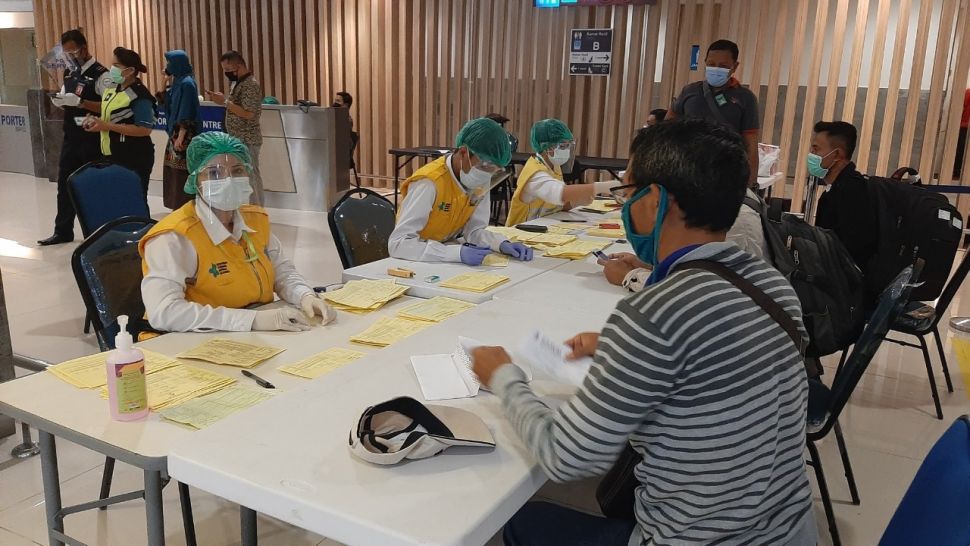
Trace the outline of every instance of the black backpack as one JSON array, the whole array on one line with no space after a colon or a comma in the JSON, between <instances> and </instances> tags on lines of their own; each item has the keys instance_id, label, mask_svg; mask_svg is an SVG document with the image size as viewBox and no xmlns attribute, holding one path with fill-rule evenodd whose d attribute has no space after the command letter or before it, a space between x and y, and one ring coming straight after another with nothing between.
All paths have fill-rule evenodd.
<instances>
[{"instance_id":1,"label":"black backpack","mask_svg":"<svg viewBox=\"0 0 970 546\"><path fill-rule=\"evenodd\" d=\"M744 203L760 213L765 237L768 261L791 283L801 303L804 325L810 337L806 357L820 357L843 350L855 341L862 330L865 320L863 275L844 246L832 231L814 226L795 216L782 214L780 218L770 218L763 200L746 197Z\"/></svg>"},{"instance_id":2,"label":"black backpack","mask_svg":"<svg viewBox=\"0 0 970 546\"><path fill-rule=\"evenodd\" d=\"M870 177L867 181L868 192L878 213L878 238L876 251L865 267L865 279L867 298L872 302L903 268L913 265L918 258L924 260L925 264L921 274L921 284L913 288L910 299L914 301L930 301L939 297L948 279L962 234L963 217L945 196L920 186L907 183L895 178Z\"/></svg>"}]
</instances>

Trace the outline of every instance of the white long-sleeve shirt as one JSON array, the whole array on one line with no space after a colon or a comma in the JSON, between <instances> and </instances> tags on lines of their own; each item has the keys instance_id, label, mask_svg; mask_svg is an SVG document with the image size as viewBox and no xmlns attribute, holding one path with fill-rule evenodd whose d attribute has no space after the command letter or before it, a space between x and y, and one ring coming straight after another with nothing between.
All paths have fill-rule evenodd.
<instances>
[{"instance_id":1,"label":"white long-sleeve shirt","mask_svg":"<svg viewBox=\"0 0 970 546\"><path fill-rule=\"evenodd\" d=\"M538 198L553 205L560 206L564 205L563 198L563 191L565 187L565 183L546 172L542 171L536 171L530 178L520 197L523 203L530 203Z\"/></svg>"},{"instance_id":2,"label":"white long-sleeve shirt","mask_svg":"<svg viewBox=\"0 0 970 546\"><path fill-rule=\"evenodd\" d=\"M149 271L141 283L142 294L150 324L155 328L167 331L250 331L257 311L248 309L236 309L199 304L185 299L186 279L196 277L198 269L198 255L190 239L174 232L166 232L152 239L145 245L145 256ZM305 295L312 294L313 290L296 270L291 261L283 255L279 239L270 233L265 252L274 267L274 289L281 299L298 306ZM202 199L195 198L196 211L211 241L217 246L230 237L238 243L244 231L254 233L253 229L246 225L241 214L236 210L233 221L233 232L229 232Z\"/></svg>"},{"instance_id":3,"label":"white long-sleeve shirt","mask_svg":"<svg viewBox=\"0 0 970 546\"><path fill-rule=\"evenodd\" d=\"M444 244L453 241L440 241L420 239L419 232L424 229L437 198L437 192L433 181L429 179L419 179L409 184L407 194L402 203L396 226L389 238L388 249L392 257L413 261L436 262L460 262L461 244ZM466 242L480 246L486 246L497 252L506 238L501 235L487 231L490 213L490 198L487 192L464 227L462 238ZM459 184L451 165L451 155L445 161L454 183Z\"/></svg>"}]
</instances>

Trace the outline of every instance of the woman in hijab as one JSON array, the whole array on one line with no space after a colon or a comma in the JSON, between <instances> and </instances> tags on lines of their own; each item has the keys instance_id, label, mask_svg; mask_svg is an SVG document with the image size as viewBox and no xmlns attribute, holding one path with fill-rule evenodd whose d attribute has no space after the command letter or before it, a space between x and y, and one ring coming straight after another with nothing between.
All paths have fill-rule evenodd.
<instances>
[{"instance_id":1,"label":"woman in hijab","mask_svg":"<svg viewBox=\"0 0 970 546\"><path fill-rule=\"evenodd\" d=\"M323 325L335 319L335 311L317 295L282 252L280 240L272 234L268 214L261 207L249 205L251 160L248 150L240 140L223 132L206 132L194 138L187 151L187 165L190 171L184 190L196 198L157 223L139 242L144 277L141 286L148 319L153 328L168 331L299 331L311 329L310 320L318 315ZM273 302L275 294L293 306L257 310L252 307Z\"/></svg>"},{"instance_id":2,"label":"woman in hijab","mask_svg":"<svg viewBox=\"0 0 970 546\"><path fill-rule=\"evenodd\" d=\"M184 50L173 50L165 53L166 62L165 73L171 78L171 83L166 92L165 108L166 116L166 128L169 138L165 153L163 173L163 188L164 206L174 210L193 199L183 191L188 175L185 157L185 152L191 140L199 131L201 123L199 110L198 87L192 75L192 67L188 56Z\"/></svg>"}]
</instances>

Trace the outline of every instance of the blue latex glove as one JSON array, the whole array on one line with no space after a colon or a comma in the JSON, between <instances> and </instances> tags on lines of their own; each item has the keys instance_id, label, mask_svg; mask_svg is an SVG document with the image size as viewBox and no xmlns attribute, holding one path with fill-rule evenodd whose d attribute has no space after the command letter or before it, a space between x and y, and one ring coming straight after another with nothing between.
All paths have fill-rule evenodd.
<instances>
[{"instance_id":1,"label":"blue latex glove","mask_svg":"<svg viewBox=\"0 0 970 546\"><path fill-rule=\"evenodd\" d=\"M533 258L533 249L521 243L508 241L504 241L500 246L500 252L518 260L527 261L531 261Z\"/></svg>"},{"instance_id":2,"label":"blue latex glove","mask_svg":"<svg viewBox=\"0 0 970 546\"><path fill-rule=\"evenodd\" d=\"M487 256L493 251L488 247L483 247L467 244L461 246L460 255L461 262L467 265L473 266L477 266L481 265L485 258Z\"/></svg>"}]
</instances>

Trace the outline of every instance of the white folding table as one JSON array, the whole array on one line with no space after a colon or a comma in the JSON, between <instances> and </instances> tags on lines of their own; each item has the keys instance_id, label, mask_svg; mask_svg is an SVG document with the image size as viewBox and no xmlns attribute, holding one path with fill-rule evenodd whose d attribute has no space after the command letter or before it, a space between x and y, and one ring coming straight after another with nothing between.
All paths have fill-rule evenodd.
<instances>
[{"instance_id":1,"label":"white folding table","mask_svg":"<svg viewBox=\"0 0 970 546\"><path fill-rule=\"evenodd\" d=\"M623 287L610 284L603 275L603 267L597 264L595 257L591 256L581 260L575 260L540 276L520 283L496 294L495 299L499 301L509 301L534 305L549 305L579 313L588 313L596 317L608 317L620 299L629 295L629 291ZM607 253L624 252L631 252L629 245L614 244L603 251Z\"/></svg>"},{"instance_id":2,"label":"white folding table","mask_svg":"<svg viewBox=\"0 0 970 546\"><path fill-rule=\"evenodd\" d=\"M343 281L362 279L394 279L397 283L409 286L407 295L424 298L444 296L472 303L481 303L492 299L496 293L565 264L567 260L544 257L538 252L533 260L526 262L510 259L507 267L470 266L460 263L417 262L392 258L387 258L348 269L343 272ZM440 287L441 283L455 276L470 272L487 272L506 276L510 279L493 290L482 293L464 291ZM413 278L400 278L392 276L387 273L388 268L404 268L416 272Z\"/></svg>"},{"instance_id":3,"label":"white folding table","mask_svg":"<svg viewBox=\"0 0 970 546\"><path fill-rule=\"evenodd\" d=\"M78 389L48 373L41 372L0 384L0 412L36 428L39 432L44 489L50 544L59 546L72 539L64 533L64 516L107 504L108 499L71 507L62 507L55 438L60 437L112 458L142 469L145 475L145 491L148 543L152 546L165 544L161 490L168 471L167 458L171 446L198 434L194 429L165 420L155 412L143 421L119 422L111 419L107 401L100 398L98 390ZM347 347L367 353L380 349L347 343L347 339L365 329L379 317L392 315L402 308L419 300L403 296L373 313L361 316L339 311L336 323L299 333L280 332L214 333L171 333L140 343L139 347L171 356L195 346L212 337L226 337L237 340L286 348L284 352L253 368L253 372L274 384L281 392L306 385L312 381L279 372L277 368L334 346ZM184 363L229 375L244 383L249 381L236 368L186 360ZM117 496L114 502L142 497L139 492ZM247 428L245 438L253 439ZM250 413L254 407L240 413Z\"/></svg>"},{"instance_id":4,"label":"white folding table","mask_svg":"<svg viewBox=\"0 0 970 546\"><path fill-rule=\"evenodd\" d=\"M494 450L454 448L438 456L388 467L373 465L354 458L348 448L349 434L365 407L402 395L424 400L410 364L410 356L453 352L460 334L488 344L501 344L511 349L537 327L555 339L565 339L581 331L600 331L605 319L602 314L569 312L556 307L495 299L350 364L281 397L266 402L242 415L233 415L176 443L169 454L169 471L175 479L240 504L244 545L255 544L255 519L257 511L350 545L469 545L485 543L547 480L505 417L499 399L486 391L473 398L434 403L467 409L484 419L498 443ZM537 378L532 382L538 393L552 396L550 403L566 398L572 389Z\"/></svg>"}]
</instances>

